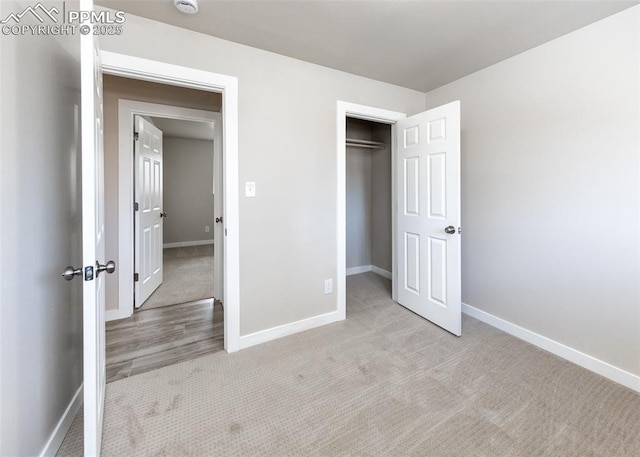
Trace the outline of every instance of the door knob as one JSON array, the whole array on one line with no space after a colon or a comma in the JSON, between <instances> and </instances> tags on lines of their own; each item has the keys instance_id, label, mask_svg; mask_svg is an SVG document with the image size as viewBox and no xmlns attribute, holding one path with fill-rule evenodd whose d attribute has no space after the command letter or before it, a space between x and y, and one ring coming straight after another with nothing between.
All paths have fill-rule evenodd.
<instances>
[{"instance_id":1,"label":"door knob","mask_svg":"<svg viewBox=\"0 0 640 457\"><path fill-rule=\"evenodd\" d=\"M223 217L217 217L215 220L216 223L221 223L223 219L221 218Z\"/></svg>"},{"instance_id":2,"label":"door knob","mask_svg":"<svg viewBox=\"0 0 640 457\"><path fill-rule=\"evenodd\" d=\"M75 276L79 276L82 275L82 268L77 268L77 269L72 266L67 266L62 275L63 278L68 281L72 280Z\"/></svg>"},{"instance_id":3,"label":"door knob","mask_svg":"<svg viewBox=\"0 0 640 457\"><path fill-rule=\"evenodd\" d=\"M105 265L100 265L99 262L96 262L96 276L98 276L101 272L105 271L109 274L111 274L115 272L116 266L115 262L111 260L112 261L108 261Z\"/></svg>"},{"instance_id":4,"label":"door knob","mask_svg":"<svg viewBox=\"0 0 640 457\"><path fill-rule=\"evenodd\" d=\"M456 231L454 226L449 226L444 229L445 233L450 234L455 234Z\"/></svg>"},{"instance_id":5,"label":"door knob","mask_svg":"<svg viewBox=\"0 0 640 457\"><path fill-rule=\"evenodd\" d=\"M160 215L160 217L165 217L165 218L167 217L167 213L165 212L161 212Z\"/></svg>"}]
</instances>

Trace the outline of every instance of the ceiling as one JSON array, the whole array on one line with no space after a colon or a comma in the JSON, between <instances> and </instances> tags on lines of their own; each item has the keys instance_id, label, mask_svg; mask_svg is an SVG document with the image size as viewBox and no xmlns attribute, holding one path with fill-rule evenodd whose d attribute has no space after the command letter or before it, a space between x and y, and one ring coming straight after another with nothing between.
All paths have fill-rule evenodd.
<instances>
[{"instance_id":1,"label":"ceiling","mask_svg":"<svg viewBox=\"0 0 640 457\"><path fill-rule=\"evenodd\" d=\"M164 138L170 137L175 138L193 139L200 140L214 140L214 127L213 123L209 122L187 121L183 120L156 117L152 117L154 125L162 131Z\"/></svg>"},{"instance_id":2,"label":"ceiling","mask_svg":"<svg viewBox=\"0 0 640 457\"><path fill-rule=\"evenodd\" d=\"M227 1L199 0L200 10L196 16L185 15L174 8L173 0L151 1L96 0L97 4L284 55L359 75L425 92L448 83L639 3L635 1L600 0L566 1L521 0L499 1L470 0L464 1L327 1L300 0L278 1Z\"/></svg>"}]
</instances>

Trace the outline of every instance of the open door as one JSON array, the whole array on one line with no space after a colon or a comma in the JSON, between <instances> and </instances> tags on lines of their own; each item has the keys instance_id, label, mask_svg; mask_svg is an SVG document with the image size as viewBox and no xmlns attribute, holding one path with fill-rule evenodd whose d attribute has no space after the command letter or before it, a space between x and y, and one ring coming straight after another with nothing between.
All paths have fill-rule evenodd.
<instances>
[{"instance_id":1,"label":"open door","mask_svg":"<svg viewBox=\"0 0 640 457\"><path fill-rule=\"evenodd\" d=\"M105 272L113 273L116 265L112 262L105 262L104 180L103 141L102 87L102 74L100 68L98 43L92 34L81 35L81 113L82 155L82 225L83 247L83 268L76 271L83 276L83 343L84 403L84 456L96 456L100 454L105 390ZM82 0L79 7L83 11L90 11L94 8L91 0Z\"/></svg>"},{"instance_id":2,"label":"open door","mask_svg":"<svg viewBox=\"0 0 640 457\"><path fill-rule=\"evenodd\" d=\"M223 201L223 170L222 147L222 126L219 114L214 122L214 181L213 185L214 199L214 215L215 219L214 232L214 299L224 302L224 235Z\"/></svg>"},{"instance_id":3,"label":"open door","mask_svg":"<svg viewBox=\"0 0 640 457\"><path fill-rule=\"evenodd\" d=\"M396 244L398 277L397 298L400 304L456 335L461 336L461 249L460 224L461 220L460 197L460 102L457 101L398 121L396 140L396 178L398 204L396 218Z\"/></svg>"},{"instance_id":4,"label":"open door","mask_svg":"<svg viewBox=\"0 0 640 457\"><path fill-rule=\"evenodd\" d=\"M135 263L135 308L140 307L163 282L163 219L168 215L162 211L163 199L163 132L141 116L134 116L135 126L134 130L135 182L135 244L136 248Z\"/></svg>"}]
</instances>

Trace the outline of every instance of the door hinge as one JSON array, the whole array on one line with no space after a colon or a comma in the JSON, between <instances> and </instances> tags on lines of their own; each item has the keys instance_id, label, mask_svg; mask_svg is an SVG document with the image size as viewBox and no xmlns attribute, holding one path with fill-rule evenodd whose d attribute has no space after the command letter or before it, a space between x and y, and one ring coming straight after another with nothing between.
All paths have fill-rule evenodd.
<instances>
[{"instance_id":1,"label":"door hinge","mask_svg":"<svg viewBox=\"0 0 640 457\"><path fill-rule=\"evenodd\" d=\"M138 132L134 132L134 141L138 141L139 139L139 134Z\"/></svg>"},{"instance_id":2,"label":"door hinge","mask_svg":"<svg viewBox=\"0 0 640 457\"><path fill-rule=\"evenodd\" d=\"M139 280L139 275L138 273L134 273L134 282L138 282Z\"/></svg>"},{"instance_id":3,"label":"door hinge","mask_svg":"<svg viewBox=\"0 0 640 457\"><path fill-rule=\"evenodd\" d=\"M134 211L139 211L139 204L138 202L134 202Z\"/></svg>"}]
</instances>

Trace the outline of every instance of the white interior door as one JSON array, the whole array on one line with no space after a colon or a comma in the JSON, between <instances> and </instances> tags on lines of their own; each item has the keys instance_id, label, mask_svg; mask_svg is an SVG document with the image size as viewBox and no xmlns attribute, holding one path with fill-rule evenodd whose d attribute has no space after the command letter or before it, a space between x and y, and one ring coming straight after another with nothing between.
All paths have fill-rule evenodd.
<instances>
[{"instance_id":1,"label":"white interior door","mask_svg":"<svg viewBox=\"0 0 640 457\"><path fill-rule=\"evenodd\" d=\"M215 219L214 232L214 297L224 303L224 219L223 215L224 211L223 204L223 168L222 145L222 126L219 114L214 123L214 184L213 188L214 196L214 215Z\"/></svg>"},{"instance_id":2,"label":"white interior door","mask_svg":"<svg viewBox=\"0 0 640 457\"><path fill-rule=\"evenodd\" d=\"M92 34L81 35L81 113L82 155L82 190L83 282L83 348L84 392L84 456L96 456L100 454L105 387L105 274L101 271L105 260L104 187L102 92L102 76L100 68L98 43ZM92 2L82 0L79 7L83 11L92 11Z\"/></svg>"},{"instance_id":3,"label":"white interior door","mask_svg":"<svg viewBox=\"0 0 640 457\"><path fill-rule=\"evenodd\" d=\"M135 306L139 308L162 283L163 279L163 218L168 216L162 211L163 197L163 148L162 131L140 116L134 116L135 144L134 148L135 162L135 220L136 227L135 234L136 253L135 258L135 270L137 274L137 280L135 284Z\"/></svg>"},{"instance_id":4,"label":"white interior door","mask_svg":"<svg viewBox=\"0 0 640 457\"><path fill-rule=\"evenodd\" d=\"M460 199L460 102L458 101L400 120L397 124L396 175L398 205L396 216L397 235L396 244L398 277L397 297L400 304L456 335L461 336L461 249L460 224L461 220Z\"/></svg>"}]
</instances>

